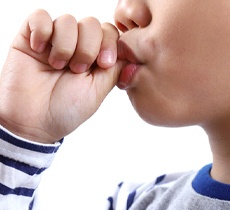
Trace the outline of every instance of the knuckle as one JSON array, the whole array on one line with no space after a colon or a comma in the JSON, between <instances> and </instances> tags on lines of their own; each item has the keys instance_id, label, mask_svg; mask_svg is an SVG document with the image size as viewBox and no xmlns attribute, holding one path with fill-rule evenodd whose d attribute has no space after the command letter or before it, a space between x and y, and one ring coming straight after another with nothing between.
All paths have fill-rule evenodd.
<instances>
[{"instance_id":1,"label":"knuckle","mask_svg":"<svg viewBox=\"0 0 230 210\"><path fill-rule=\"evenodd\" d=\"M48 25L44 25L40 31L41 35L44 37L50 36L52 33L52 27L51 27L47 24Z\"/></svg>"},{"instance_id":2,"label":"knuckle","mask_svg":"<svg viewBox=\"0 0 230 210\"><path fill-rule=\"evenodd\" d=\"M76 18L72 15L68 14L64 14L66 15L62 15L62 16L58 18L64 22L75 23L76 22Z\"/></svg>"},{"instance_id":3,"label":"knuckle","mask_svg":"<svg viewBox=\"0 0 230 210\"><path fill-rule=\"evenodd\" d=\"M113 25L110 23L103 23L101 26L105 37L108 38L117 39L119 36L119 32L117 28Z\"/></svg>"},{"instance_id":4,"label":"knuckle","mask_svg":"<svg viewBox=\"0 0 230 210\"><path fill-rule=\"evenodd\" d=\"M105 22L101 24L103 29L108 30L112 30L117 31L116 27L110 23L109 22Z\"/></svg>"},{"instance_id":5,"label":"knuckle","mask_svg":"<svg viewBox=\"0 0 230 210\"><path fill-rule=\"evenodd\" d=\"M84 49L80 51L77 56L78 58L82 58L81 59L84 63L88 63L89 64L94 62L95 61L98 54L98 52L92 50Z\"/></svg>"},{"instance_id":6,"label":"knuckle","mask_svg":"<svg viewBox=\"0 0 230 210\"><path fill-rule=\"evenodd\" d=\"M102 34L102 30L100 22L96 18L92 17L87 17L78 21L78 27L80 31L84 31L89 30L93 31L98 34L100 34L98 33Z\"/></svg>"},{"instance_id":7,"label":"knuckle","mask_svg":"<svg viewBox=\"0 0 230 210\"><path fill-rule=\"evenodd\" d=\"M42 9L37 9L31 14L37 16L44 15L48 15L48 12L46 10Z\"/></svg>"},{"instance_id":8,"label":"knuckle","mask_svg":"<svg viewBox=\"0 0 230 210\"><path fill-rule=\"evenodd\" d=\"M68 58L72 57L73 53L73 49L64 47L61 47L55 50L57 52L55 53L56 55L55 57L61 58L65 60L70 59Z\"/></svg>"},{"instance_id":9,"label":"knuckle","mask_svg":"<svg viewBox=\"0 0 230 210\"><path fill-rule=\"evenodd\" d=\"M98 19L94 17L88 16L90 17L86 17L80 20L79 22L83 23L87 23L85 22L90 23L97 25L100 25L100 23Z\"/></svg>"}]
</instances>

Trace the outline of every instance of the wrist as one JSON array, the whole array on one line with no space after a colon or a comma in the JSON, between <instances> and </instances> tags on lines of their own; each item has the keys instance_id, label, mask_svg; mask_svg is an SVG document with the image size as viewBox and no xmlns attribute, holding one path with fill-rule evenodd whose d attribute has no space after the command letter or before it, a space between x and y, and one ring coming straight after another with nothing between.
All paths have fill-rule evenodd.
<instances>
[{"instance_id":1,"label":"wrist","mask_svg":"<svg viewBox=\"0 0 230 210\"><path fill-rule=\"evenodd\" d=\"M14 108L11 103L7 101L7 97L3 98L4 94L0 91L0 125L12 133L20 137L34 142L46 144L52 144L60 140L61 138L59 139L52 136L38 126L33 119L37 118L38 120L38 116L33 118L32 119L33 112L27 111L22 109L19 104L14 104ZM32 114L28 114L28 113L32 113Z\"/></svg>"},{"instance_id":2,"label":"wrist","mask_svg":"<svg viewBox=\"0 0 230 210\"><path fill-rule=\"evenodd\" d=\"M60 140L61 139L54 140L54 138L52 138L46 133L45 132L38 129L19 124L14 122L14 121L3 117L3 116L0 112L0 125L13 134L17 136L32 142L35 142L45 144L52 144Z\"/></svg>"},{"instance_id":3,"label":"wrist","mask_svg":"<svg viewBox=\"0 0 230 210\"><path fill-rule=\"evenodd\" d=\"M3 117L1 113L0 114L0 126L1 126L10 132L15 135L31 142L34 142L44 144L53 144L61 140L63 138L58 139L54 137L53 137L44 131L37 128L31 127L26 125L15 123L13 120L9 119Z\"/></svg>"}]
</instances>

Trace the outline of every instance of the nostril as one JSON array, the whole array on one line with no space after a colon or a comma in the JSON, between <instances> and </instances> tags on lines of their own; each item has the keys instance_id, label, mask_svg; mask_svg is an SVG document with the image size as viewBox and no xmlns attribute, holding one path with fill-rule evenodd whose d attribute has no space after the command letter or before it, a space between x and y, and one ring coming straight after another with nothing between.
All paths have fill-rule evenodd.
<instances>
[{"instance_id":1,"label":"nostril","mask_svg":"<svg viewBox=\"0 0 230 210\"><path fill-rule=\"evenodd\" d=\"M132 21L132 25L133 27L131 28L135 28L140 26L136 23L137 22Z\"/></svg>"},{"instance_id":2,"label":"nostril","mask_svg":"<svg viewBox=\"0 0 230 210\"><path fill-rule=\"evenodd\" d=\"M115 11L114 18L116 25L120 31L125 32L126 32L135 28L143 28L149 25L151 21L152 17L152 15L147 4L141 1L142 3L140 4L136 3L140 0L119 0L118 6L117 7Z\"/></svg>"},{"instance_id":3,"label":"nostril","mask_svg":"<svg viewBox=\"0 0 230 210\"><path fill-rule=\"evenodd\" d=\"M116 25L119 30L123 32L129 31L128 30L128 28L123 24L119 22L116 22Z\"/></svg>"},{"instance_id":4,"label":"nostril","mask_svg":"<svg viewBox=\"0 0 230 210\"><path fill-rule=\"evenodd\" d=\"M125 25L120 22L116 22L116 25L120 31L125 32L134 28L139 27L138 24L137 25L134 21L130 20L129 21L129 22L125 24L127 25Z\"/></svg>"}]
</instances>

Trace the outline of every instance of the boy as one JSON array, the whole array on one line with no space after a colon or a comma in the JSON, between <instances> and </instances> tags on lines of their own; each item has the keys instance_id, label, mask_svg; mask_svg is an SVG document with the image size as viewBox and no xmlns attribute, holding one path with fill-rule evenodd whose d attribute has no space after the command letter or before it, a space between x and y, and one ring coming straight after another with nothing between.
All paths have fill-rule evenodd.
<instances>
[{"instance_id":1,"label":"boy","mask_svg":"<svg viewBox=\"0 0 230 210\"><path fill-rule=\"evenodd\" d=\"M152 210L205 209L209 210L230 209L229 161L230 157L229 121L230 107L230 60L228 56L230 52L230 4L226 1L206 1L164 0L160 1L150 0L119 0L114 17L117 28L122 32L121 37L113 24L100 24L95 18L87 18L78 22L70 15L61 16L53 22L48 13L42 10L36 11L26 20L12 45L1 75L0 86L1 159L0 204L3 209L33 209L35 191L42 173L50 164L64 137L74 130L92 115L112 88L116 85L120 88L126 90L135 109L144 120L152 125L173 126L200 125L208 134L213 155L213 163L196 172L161 176L152 182L141 186L122 183L118 186L116 194L108 199L108 209Z\"/></svg>"}]
</instances>

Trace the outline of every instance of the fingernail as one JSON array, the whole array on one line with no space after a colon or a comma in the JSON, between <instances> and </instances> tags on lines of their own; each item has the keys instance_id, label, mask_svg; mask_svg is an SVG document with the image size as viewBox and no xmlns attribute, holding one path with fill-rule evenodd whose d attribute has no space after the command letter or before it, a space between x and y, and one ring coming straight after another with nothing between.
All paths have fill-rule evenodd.
<instances>
[{"instance_id":1,"label":"fingernail","mask_svg":"<svg viewBox=\"0 0 230 210\"><path fill-rule=\"evenodd\" d=\"M73 66L74 70L77 72L82 73L88 70L88 65L86 64L75 63Z\"/></svg>"},{"instance_id":2,"label":"fingernail","mask_svg":"<svg viewBox=\"0 0 230 210\"><path fill-rule=\"evenodd\" d=\"M114 56L113 52L108 50L103 50L105 51L101 51L99 57L100 62L103 63L114 63Z\"/></svg>"},{"instance_id":3,"label":"fingernail","mask_svg":"<svg viewBox=\"0 0 230 210\"><path fill-rule=\"evenodd\" d=\"M56 69L61 69L65 67L66 63L66 61L59 60L55 60L53 63L53 67Z\"/></svg>"},{"instance_id":4,"label":"fingernail","mask_svg":"<svg viewBox=\"0 0 230 210\"><path fill-rule=\"evenodd\" d=\"M46 47L46 42L42 42L42 43L38 45L37 50L38 53L42 53L45 49Z\"/></svg>"}]
</instances>

